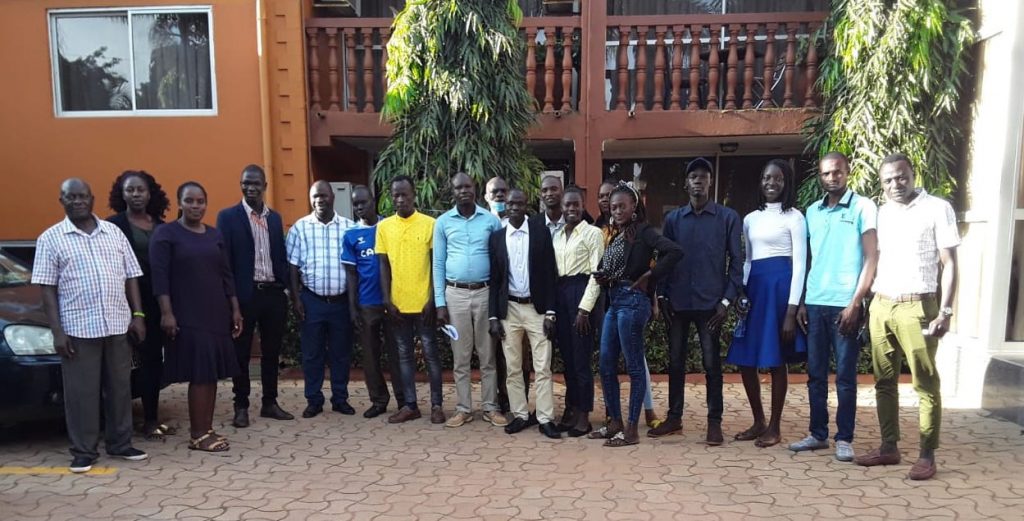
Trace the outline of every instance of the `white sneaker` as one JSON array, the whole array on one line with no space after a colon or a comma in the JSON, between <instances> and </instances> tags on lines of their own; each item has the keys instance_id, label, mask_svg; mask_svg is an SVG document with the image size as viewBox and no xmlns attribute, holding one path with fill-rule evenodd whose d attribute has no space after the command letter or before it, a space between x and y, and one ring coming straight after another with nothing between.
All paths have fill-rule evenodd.
<instances>
[{"instance_id":1,"label":"white sneaker","mask_svg":"<svg viewBox=\"0 0 1024 521\"><path fill-rule=\"evenodd\" d=\"M851 462L854 458L854 452L851 442L839 441L836 444L835 458L839 461L846 462Z\"/></svg>"},{"instance_id":2,"label":"white sneaker","mask_svg":"<svg viewBox=\"0 0 1024 521\"><path fill-rule=\"evenodd\" d=\"M789 445L789 450L796 452L808 451L822 449L827 449L829 446L828 440L819 440L810 435L799 441Z\"/></svg>"}]
</instances>

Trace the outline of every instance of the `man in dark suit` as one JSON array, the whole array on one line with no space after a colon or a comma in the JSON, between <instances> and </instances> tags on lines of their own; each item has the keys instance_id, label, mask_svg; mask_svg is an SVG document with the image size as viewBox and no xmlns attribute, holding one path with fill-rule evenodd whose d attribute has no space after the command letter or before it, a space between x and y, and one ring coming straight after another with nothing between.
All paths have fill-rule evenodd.
<instances>
[{"instance_id":1,"label":"man in dark suit","mask_svg":"<svg viewBox=\"0 0 1024 521\"><path fill-rule=\"evenodd\" d=\"M249 364L254 330L259 325L261 344L261 376L263 391L261 417L290 421L295 417L281 408L277 402L277 386L280 348L287 320L288 299L285 293L288 271L282 221L280 215L265 204L264 198L267 182L264 169L257 165L247 165L242 172L240 185L243 198L240 203L219 212L216 226L223 236L236 287L236 293L243 315L243 331L234 343L241 372L233 379L234 411L233 425L238 428L249 427L248 411L250 388Z\"/></svg>"},{"instance_id":2,"label":"man in dark suit","mask_svg":"<svg viewBox=\"0 0 1024 521\"><path fill-rule=\"evenodd\" d=\"M536 414L540 432L551 438L560 438L560 433L553 423L553 404L551 372L551 339L555 332L555 295L557 284L557 271L551 237L542 219L526 220L526 196L522 191L514 189L509 192L507 206L509 222L506 226L492 233L489 242L490 258L489 307L490 332L496 342L500 339L508 370L506 381L510 402L511 411L515 417L504 429L511 435L521 431L528 425L529 418L527 393L522 378L523 336L527 337L531 348L535 377L536 401Z\"/></svg>"}]
</instances>

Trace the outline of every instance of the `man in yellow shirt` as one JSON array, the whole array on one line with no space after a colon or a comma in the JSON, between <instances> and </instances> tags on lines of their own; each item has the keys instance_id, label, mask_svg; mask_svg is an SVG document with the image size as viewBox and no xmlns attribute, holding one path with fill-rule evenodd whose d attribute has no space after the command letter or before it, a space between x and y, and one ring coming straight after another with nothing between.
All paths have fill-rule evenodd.
<instances>
[{"instance_id":1,"label":"man in yellow shirt","mask_svg":"<svg viewBox=\"0 0 1024 521\"><path fill-rule=\"evenodd\" d=\"M417 404L415 380L416 365L415 356L415 334L420 338L429 375L431 395L431 422L437 424L444 423L446 418L442 408L442 368L435 337L435 312L434 297L431 285L431 268L434 219L415 210L415 182L405 175L395 177L391 184L391 197L396 214L379 222L376 238L376 254L380 262L381 290L387 317L394 332L399 354L402 384L406 403L388 419L389 423L400 423L422 417Z\"/></svg>"}]
</instances>

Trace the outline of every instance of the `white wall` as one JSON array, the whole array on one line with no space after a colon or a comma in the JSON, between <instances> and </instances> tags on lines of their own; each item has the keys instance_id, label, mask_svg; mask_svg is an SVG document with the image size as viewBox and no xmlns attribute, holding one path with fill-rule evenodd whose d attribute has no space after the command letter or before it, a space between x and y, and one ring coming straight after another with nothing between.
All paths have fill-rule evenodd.
<instances>
[{"instance_id":1,"label":"white wall","mask_svg":"<svg viewBox=\"0 0 1024 521\"><path fill-rule=\"evenodd\" d=\"M970 154L967 180L968 208L964 209L964 231L962 244L958 251L960 274L955 323L956 334L947 335L940 347L938 364L943 380L943 401L946 408L974 408L980 406L985 372L991 354L1003 352L1024 353L1024 343L1013 344L1004 342L1012 243L1012 218L1016 200L1016 184L1020 176L1021 131L1024 124L1024 94L1020 91L1024 83L1024 10L1018 3L1001 0L979 0L981 19L979 31L982 49L977 100L974 112L963 117L973 117L970 127Z\"/></svg>"}]
</instances>

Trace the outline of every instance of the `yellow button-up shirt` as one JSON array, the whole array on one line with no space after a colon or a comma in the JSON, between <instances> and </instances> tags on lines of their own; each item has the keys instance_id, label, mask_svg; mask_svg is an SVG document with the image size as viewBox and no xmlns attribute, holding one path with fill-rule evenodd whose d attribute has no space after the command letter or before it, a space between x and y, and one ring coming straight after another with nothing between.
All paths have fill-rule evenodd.
<instances>
[{"instance_id":1,"label":"yellow button-up shirt","mask_svg":"<svg viewBox=\"0 0 1024 521\"><path fill-rule=\"evenodd\" d=\"M571 235L566 236L566 228L562 228L554 235L553 242L558 272L559 276L570 276L595 273L605 250L604 236L600 229L583 221L579 223L574 229ZM590 312L594 306L600 293L600 287L592 276L577 308Z\"/></svg>"}]
</instances>

